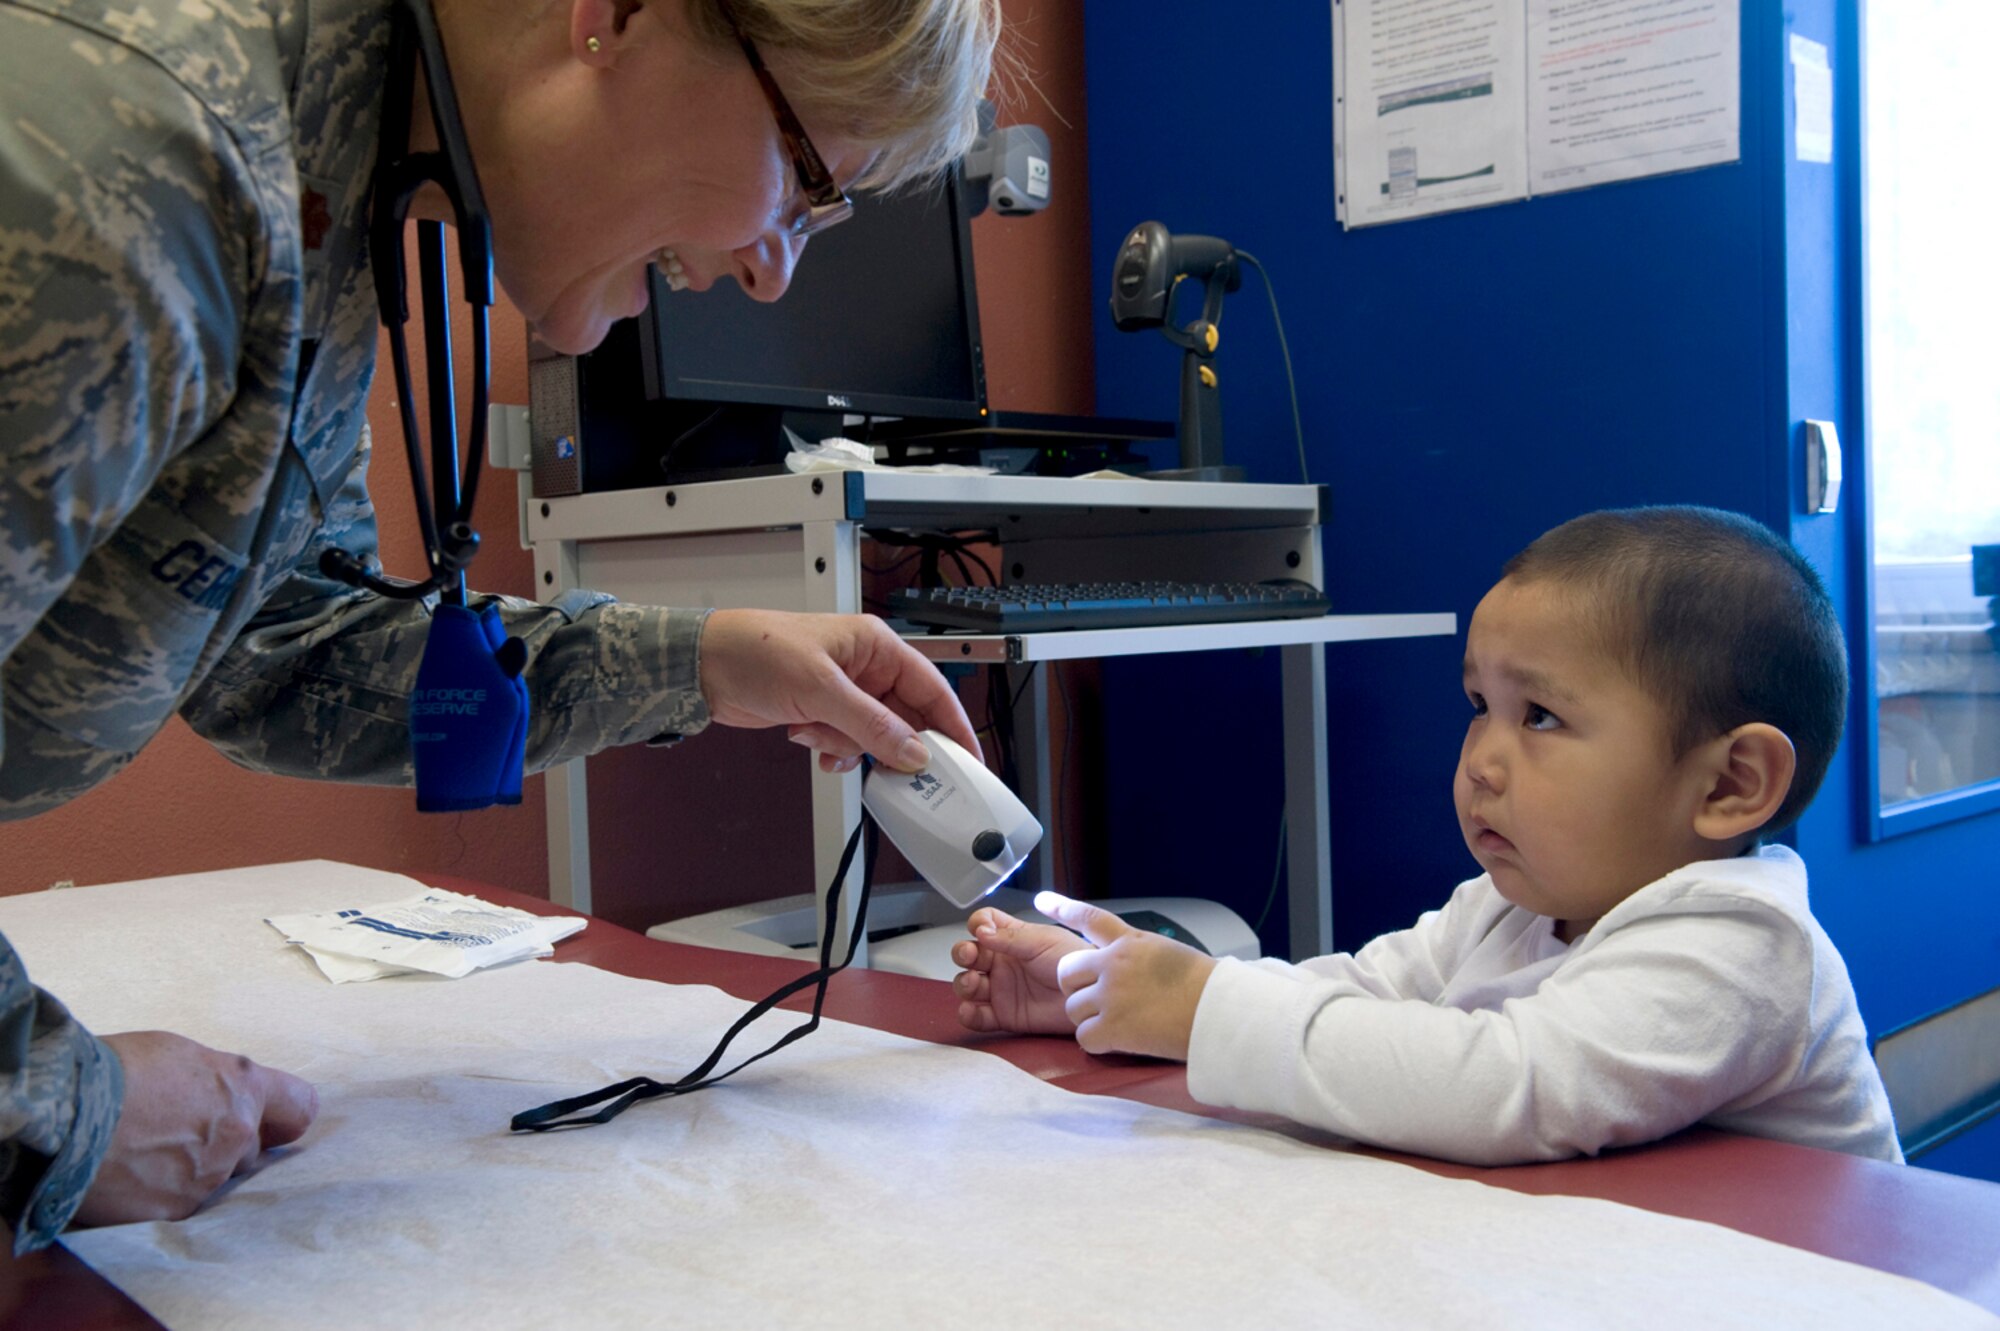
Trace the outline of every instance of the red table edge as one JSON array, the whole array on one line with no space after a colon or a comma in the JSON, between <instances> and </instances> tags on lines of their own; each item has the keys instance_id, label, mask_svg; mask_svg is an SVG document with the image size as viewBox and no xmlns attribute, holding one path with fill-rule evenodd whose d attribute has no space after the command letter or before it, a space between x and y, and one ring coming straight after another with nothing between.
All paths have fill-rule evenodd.
<instances>
[{"instance_id":1,"label":"red table edge","mask_svg":"<svg viewBox=\"0 0 2000 1331\"><path fill-rule=\"evenodd\" d=\"M1555 1164L1484 1168L1359 1147L1280 1119L1217 1111L1190 1098L1181 1065L1135 1058L1090 1056L1072 1041L1039 1037L979 1036L957 1024L954 1001L941 981L855 970L839 976L828 989L825 1015L904 1036L991 1053L1062 1089L1254 1124L1321 1145L1354 1149L1437 1174L1530 1194L1592 1197L1721 1226L1778 1243L1921 1281L2000 1315L2000 1185L1698 1127L1658 1143ZM66 1249L58 1246L14 1260L0 1253L0 1331L158 1331L160 1324ZM807 969L808 963L662 942L594 918L585 931L558 945L555 961L587 964L635 978L710 985L751 1002ZM428 884L546 915L578 915L547 900L448 875L419 874Z\"/></svg>"}]
</instances>

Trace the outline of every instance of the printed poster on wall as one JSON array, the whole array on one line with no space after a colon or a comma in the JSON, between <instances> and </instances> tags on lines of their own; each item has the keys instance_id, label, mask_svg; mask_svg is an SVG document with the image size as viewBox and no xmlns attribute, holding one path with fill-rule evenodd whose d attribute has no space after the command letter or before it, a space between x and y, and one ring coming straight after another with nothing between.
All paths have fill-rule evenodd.
<instances>
[{"instance_id":1,"label":"printed poster on wall","mask_svg":"<svg viewBox=\"0 0 2000 1331\"><path fill-rule=\"evenodd\" d=\"M1341 222L1352 228L1739 160L1740 20L1735 0L1333 0L1336 194Z\"/></svg>"}]
</instances>

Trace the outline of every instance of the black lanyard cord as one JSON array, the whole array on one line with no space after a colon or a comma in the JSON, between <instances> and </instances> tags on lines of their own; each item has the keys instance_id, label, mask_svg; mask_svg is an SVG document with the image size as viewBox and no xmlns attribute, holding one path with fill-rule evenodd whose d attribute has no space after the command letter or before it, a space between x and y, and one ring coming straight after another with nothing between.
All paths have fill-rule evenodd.
<instances>
[{"instance_id":1,"label":"black lanyard cord","mask_svg":"<svg viewBox=\"0 0 2000 1331\"><path fill-rule=\"evenodd\" d=\"M864 935L877 851L877 833L873 822L864 814L846 845L826 895L817 968L784 985L752 1006L735 1022L700 1065L671 1083L640 1076L517 1114L511 1119L510 1130L536 1132L608 1122L634 1104L647 1099L683 1095L707 1088L813 1032L819 1025L828 982L852 962L859 941ZM722 1073L709 1076L737 1035L785 999L816 985L809 1019L789 1030L767 1048ZM837 964L830 964L840 895L858 845L865 844L862 882L855 919L845 955ZM599 1103L604 1107L592 1114L577 1113Z\"/></svg>"}]
</instances>

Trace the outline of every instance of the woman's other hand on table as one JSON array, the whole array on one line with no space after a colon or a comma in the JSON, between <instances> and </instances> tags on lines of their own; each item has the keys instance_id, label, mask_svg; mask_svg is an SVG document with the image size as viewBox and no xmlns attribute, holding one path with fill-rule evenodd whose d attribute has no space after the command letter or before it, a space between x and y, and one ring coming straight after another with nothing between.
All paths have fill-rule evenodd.
<instances>
[{"instance_id":1,"label":"woman's other hand on table","mask_svg":"<svg viewBox=\"0 0 2000 1331\"><path fill-rule=\"evenodd\" d=\"M74 1221L81 1226L185 1218L230 1178L248 1169L264 1150L296 1141L310 1126L319 1108L315 1089L301 1078L161 1030L108 1035L102 1041L117 1054L124 1072L124 1099L110 1145Z\"/></svg>"}]
</instances>

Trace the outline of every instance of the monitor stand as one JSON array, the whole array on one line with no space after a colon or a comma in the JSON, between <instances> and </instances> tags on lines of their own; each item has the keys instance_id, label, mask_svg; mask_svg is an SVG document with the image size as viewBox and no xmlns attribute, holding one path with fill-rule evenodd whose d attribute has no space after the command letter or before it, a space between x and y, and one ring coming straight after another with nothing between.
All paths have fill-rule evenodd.
<instances>
[{"instance_id":1,"label":"monitor stand","mask_svg":"<svg viewBox=\"0 0 2000 1331\"><path fill-rule=\"evenodd\" d=\"M876 424L869 433L870 441L886 445L891 465L939 461L979 461L1004 471L1066 476L1110 468L1138 473L1151 461L1133 450L1134 444L1174 438L1175 425L1165 421L993 410L980 420L954 421L907 419Z\"/></svg>"}]
</instances>

